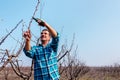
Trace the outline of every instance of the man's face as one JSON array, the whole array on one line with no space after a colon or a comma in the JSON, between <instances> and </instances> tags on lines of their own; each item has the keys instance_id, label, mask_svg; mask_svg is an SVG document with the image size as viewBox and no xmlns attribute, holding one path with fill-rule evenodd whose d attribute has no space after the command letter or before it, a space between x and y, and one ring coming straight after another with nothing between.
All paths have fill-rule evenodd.
<instances>
[{"instance_id":1,"label":"man's face","mask_svg":"<svg viewBox=\"0 0 120 80\"><path fill-rule=\"evenodd\" d=\"M45 30L46 31L42 31L41 34L41 38L40 36L41 41L49 41L50 40L50 36L49 32Z\"/></svg>"}]
</instances>

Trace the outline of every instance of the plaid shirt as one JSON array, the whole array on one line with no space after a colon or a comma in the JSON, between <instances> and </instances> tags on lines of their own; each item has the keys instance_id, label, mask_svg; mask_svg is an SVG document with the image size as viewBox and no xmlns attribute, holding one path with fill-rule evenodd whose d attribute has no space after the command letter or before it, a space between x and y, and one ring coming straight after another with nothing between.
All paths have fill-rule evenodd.
<instances>
[{"instance_id":1,"label":"plaid shirt","mask_svg":"<svg viewBox=\"0 0 120 80\"><path fill-rule=\"evenodd\" d=\"M58 71L57 58L57 51L59 39L58 35L56 38L52 38L51 44L50 42L46 47L44 47L40 44L39 46L34 46L30 49L32 50L26 51L24 48L24 51L26 55L27 56L33 59L34 59L34 80L58 80L60 76Z\"/></svg>"}]
</instances>

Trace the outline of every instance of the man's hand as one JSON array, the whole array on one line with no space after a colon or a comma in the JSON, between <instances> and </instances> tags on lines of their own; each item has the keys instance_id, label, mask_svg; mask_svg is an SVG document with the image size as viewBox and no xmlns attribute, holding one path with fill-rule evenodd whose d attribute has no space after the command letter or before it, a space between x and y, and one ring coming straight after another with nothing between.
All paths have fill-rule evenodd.
<instances>
[{"instance_id":1,"label":"man's hand","mask_svg":"<svg viewBox=\"0 0 120 80\"><path fill-rule=\"evenodd\" d=\"M28 31L24 32L23 37L27 40L25 41L30 41L31 39L31 33L29 29Z\"/></svg>"},{"instance_id":2,"label":"man's hand","mask_svg":"<svg viewBox=\"0 0 120 80\"><path fill-rule=\"evenodd\" d=\"M34 19L38 24L39 25L43 27L46 26L45 22L42 20L41 19L32 17L32 19Z\"/></svg>"},{"instance_id":3,"label":"man's hand","mask_svg":"<svg viewBox=\"0 0 120 80\"><path fill-rule=\"evenodd\" d=\"M37 20L37 21L39 25L44 27L45 26L46 26L45 22L40 19Z\"/></svg>"}]
</instances>

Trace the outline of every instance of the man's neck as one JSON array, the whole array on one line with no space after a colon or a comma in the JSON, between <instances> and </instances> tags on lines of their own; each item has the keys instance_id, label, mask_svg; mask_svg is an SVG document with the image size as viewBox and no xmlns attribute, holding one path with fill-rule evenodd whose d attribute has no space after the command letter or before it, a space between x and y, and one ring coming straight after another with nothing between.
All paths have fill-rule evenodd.
<instances>
[{"instance_id":1,"label":"man's neck","mask_svg":"<svg viewBox=\"0 0 120 80\"><path fill-rule=\"evenodd\" d=\"M48 41L42 41L42 45L45 47L48 43Z\"/></svg>"}]
</instances>

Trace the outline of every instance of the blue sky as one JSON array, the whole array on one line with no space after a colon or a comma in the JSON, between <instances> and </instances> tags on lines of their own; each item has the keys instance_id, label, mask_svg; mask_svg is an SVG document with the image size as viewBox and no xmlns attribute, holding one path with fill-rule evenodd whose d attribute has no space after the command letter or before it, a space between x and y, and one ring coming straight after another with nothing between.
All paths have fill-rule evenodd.
<instances>
[{"instance_id":1,"label":"blue sky","mask_svg":"<svg viewBox=\"0 0 120 80\"><path fill-rule=\"evenodd\" d=\"M60 1L54 0L41 0L41 2L38 10L35 16L40 18L40 17L46 21L51 25L59 32L61 33L61 43L62 41L63 43L66 38L69 42L67 43L71 43L73 36L74 32L75 34L75 45L78 45L78 50L77 52L78 58L86 63L86 65L93 66L109 65L120 62L120 4L120 0L58 0ZM0 2L0 29L1 27L0 38L1 38L7 34L6 29L11 30L22 18L24 21L24 23L27 27L33 14L35 7L37 3L37 0L18 0L20 1L14 0L3 0L1 1ZM13 49L15 46L16 42L10 37L6 41L0 48L6 48ZM31 28L32 32L38 36L39 36L40 29L39 29L38 25L34 22L33 21ZM12 33L12 34L16 39L21 40L21 29L22 23L17 29L17 30ZM30 62L28 58L23 54L21 54L21 58L25 63ZM28 30L25 27L24 30Z\"/></svg>"}]
</instances>

